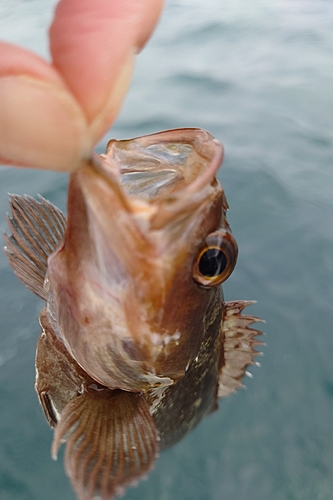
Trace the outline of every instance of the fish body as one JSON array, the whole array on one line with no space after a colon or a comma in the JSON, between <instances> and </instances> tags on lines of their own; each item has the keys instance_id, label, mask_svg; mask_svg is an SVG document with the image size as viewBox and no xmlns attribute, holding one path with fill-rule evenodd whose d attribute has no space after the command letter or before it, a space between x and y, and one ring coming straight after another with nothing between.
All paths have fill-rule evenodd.
<instances>
[{"instance_id":1,"label":"fish body","mask_svg":"<svg viewBox=\"0 0 333 500\"><path fill-rule=\"evenodd\" d=\"M12 217L8 219L12 235L6 237L8 258L17 276L47 303L40 316L42 332L37 345L36 362L36 389L48 422L55 429L52 450L54 458L61 443L66 441L65 467L79 500L91 500L97 494L104 500L111 499L150 471L160 451L176 443L198 424L203 417L216 409L218 399L238 390L247 365L252 364L260 342L254 338L260 332L248 326L259 319L241 314L247 301L225 302L221 285L231 274L236 263L238 249L226 218L227 204L223 189L215 176L224 155L222 145L207 132L199 129L179 129L125 141L110 141L105 155L93 158L70 176L67 220L60 210L42 198L38 202L29 197L11 196Z\"/></svg>"}]
</instances>

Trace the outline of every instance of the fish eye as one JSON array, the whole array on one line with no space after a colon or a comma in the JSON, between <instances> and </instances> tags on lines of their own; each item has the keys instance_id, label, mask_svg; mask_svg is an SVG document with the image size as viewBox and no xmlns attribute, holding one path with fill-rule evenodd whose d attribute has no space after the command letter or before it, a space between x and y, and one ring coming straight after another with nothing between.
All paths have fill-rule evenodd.
<instances>
[{"instance_id":1,"label":"fish eye","mask_svg":"<svg viewBox=\"0 0 333 500\"><path fill-rule=\"evenodd\" d=\"M227 279L231 274L236 264L238 252L238 245L229 231L220 230L210 234L206 239L204 247L198 255L193 267L193 277L196 282L206 287L210 287L219 285Z\"/></svg>"}]
</instances>

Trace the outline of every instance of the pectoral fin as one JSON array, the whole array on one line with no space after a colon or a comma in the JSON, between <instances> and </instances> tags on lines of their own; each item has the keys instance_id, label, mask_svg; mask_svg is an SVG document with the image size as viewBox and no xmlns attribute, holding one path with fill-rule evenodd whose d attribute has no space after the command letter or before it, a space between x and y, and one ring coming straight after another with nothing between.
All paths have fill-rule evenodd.
<instances>
[{"instance_id":1,"label":"pectoral fin","mask_svg":"<svg viewBox=\"0 0 333 500\"><path fill-rule=\"evenodd\" d=\"M44 300L46 299L46 294L44 288L44 281L47 269L47 260L49 256L57 247L63 236L66 223L66 218L60 210L41 196L39 202L33 198L29 196L10 195L10 204L12 217L8 217L8 224L11 234L10 236L5 234L6 245L5 250L10 264L18 278L26 285L28 289Z\"/></svg>"},{"instance_id":2,"label":"pectoral fin","mask_svg":"<svg viewBox=\"0 0 333 500\"><path fill-rule=\"evenodd\" d=\"M54 439L52 447L52 455L55 459L61 442L66 441L65 462L66 471L77 494L79 500L92 500L97 496L104 500L110 500L122 492L124 487L134 483L147 474L154 465L159 449L159 437L157 429L151 416L144 396L119 390L112 391L96 385L95 389L78 396L68 403L61 414L60 421L55 430Z\"/></svg>"},{"instance_id":3,"label":"pectoral fin","mask_svg":"<svg viewBox=\"0 0 333 500\"><path fill-rule=\"evenodd\" d=\"M227 396L243 386L241 380L246 373L247 366L255 363L254 358L262 353L255 349L256 346L265 345L254 337L263 333L259 330L251 328L250 324L263 321L259 318L248 315L243 315L242 312L245 307L254 303L253 301L231 301L225 302L220 335L223 351L223 365L220 370L218 385L218 398Z\"/></svg>"}]
</instances>

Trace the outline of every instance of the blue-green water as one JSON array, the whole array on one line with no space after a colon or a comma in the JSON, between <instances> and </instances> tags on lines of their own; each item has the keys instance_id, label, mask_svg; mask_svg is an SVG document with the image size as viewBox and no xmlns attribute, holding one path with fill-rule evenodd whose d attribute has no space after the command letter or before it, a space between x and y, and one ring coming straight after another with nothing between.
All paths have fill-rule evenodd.
<instances>
[{"instance_id":1,"label":"blue-green water","mask_svg":"<svg viewBox=\"0 0 333 500\"><path fill-rule=\"evenodd\" d=\"M219 411L204 421L190 436L161 456L149 479L126 493L126 500L330 500L333 496L333 109L333 3L324 0L170 0L154 37L138 59L133 83L122 113L108 137L125 138L168 128L194 126L206 128L225 144L226 156L220 175L231 208L229 219L240 248L240 256L236 270L224 287L226 299L258 299L251 312L266 319L267 345L261 368L253 368L254 380L246 379L247 389L221 402ZM39 332L37 317L41 304L12 274L5 257L0 254L0 500L73 500L74 496L63 471L62 458L55 463L50 458L51 431L47 425L34 392L34 351ZM46 55L46 28L54 3L48 0L0 0L0 36ZM4 168L0 170L0 226L6 228L7 192L42 194L61 207L65 207L67 177L59 174ZM105 148L106 138L98 151Z\"/></svg>"}]
</instances>

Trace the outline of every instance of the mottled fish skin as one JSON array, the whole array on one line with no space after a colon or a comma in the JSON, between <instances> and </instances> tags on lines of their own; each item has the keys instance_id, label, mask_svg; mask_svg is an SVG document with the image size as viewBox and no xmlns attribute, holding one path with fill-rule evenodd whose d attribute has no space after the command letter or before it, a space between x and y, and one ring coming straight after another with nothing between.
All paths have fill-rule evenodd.
<instances>
[{"instance_id":1,"label":"mottled fish skin","mask_svg":"<svg viewBox=\"0 0 333 500\"><path fill-rule=\"evenodd\" d=\"M227 204L223 189L214 177L223 157L223 148L208 132L197 129L180 129L126 141L109 141L106 155L92 160L71 176L68 199L68 219L49 202L16 195L10 197L12 216L8 218L11 235L5 236L9 261L20 280L47 304L40 315L41 332L36 351L36 389L48 422L55 429L52 454L55 459L60 443L66 441L65 468L79 500L92 500L97 495L104 500L110 500L146 475L153 466L160 451L176 443L198 424L203 417L216 409L218 398L229 395L242 386L242 378L258 353L256 347L262 343L255 338L261 332L249 326L259 318L241 314L250 301L224 302L221 284L231 273L237 260L237 247L226 218ZM215 273L211 269L219 257L221 265Z\"/></svg>"}]
</instances>

